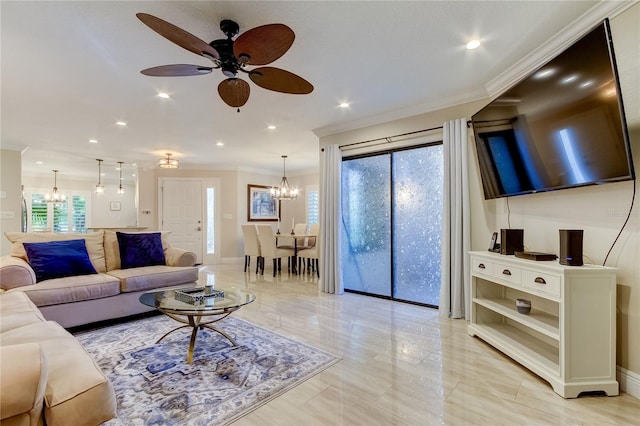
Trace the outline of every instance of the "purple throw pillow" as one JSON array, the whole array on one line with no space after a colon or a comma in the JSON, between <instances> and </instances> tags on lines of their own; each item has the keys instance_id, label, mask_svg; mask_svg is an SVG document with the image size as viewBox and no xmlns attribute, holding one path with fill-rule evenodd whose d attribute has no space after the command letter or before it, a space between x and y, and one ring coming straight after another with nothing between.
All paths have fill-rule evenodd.
<instances>
[{"instance_id":1,"label":"purple throw pillow","mask_svg":"<svg viewBox=\"0 0 640 426\"><path fill-rule=\"evenodd\" d=\"M121 264L122 269L156 265L166 265L164 252L161 239L161 233L144 233L138 234L130 233L116 232L119 247Z\"/></svg>"},{"instance_id":2,"label":"purple throw pillow","mask_svg":"<svg viewBox=\"0 0 640 426\"><path fill-rule=\"evenodd\" d=\"M28 259L30 265L34 271L36 276L36 282L57 278L80 275L97 274L97 272L90 260L84 239L77 239L75 240L66 240L60 241L23 243Z\"/></svg>"}]
</instances>

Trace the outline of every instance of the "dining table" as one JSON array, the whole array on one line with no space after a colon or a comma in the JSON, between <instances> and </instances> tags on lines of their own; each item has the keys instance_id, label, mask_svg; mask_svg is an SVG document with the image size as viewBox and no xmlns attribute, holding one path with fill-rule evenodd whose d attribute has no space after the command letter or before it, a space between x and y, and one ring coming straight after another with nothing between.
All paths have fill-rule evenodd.
<instances>
[{"instance_id":1,"label":"dining table","mask_svg":"<svg viewBox=\"0 0 640 426\"><path fill-rule=\"evenodd\" d=\"M284 238L287 242L289 239L294 240L292 246L294 250L294 255L292 260L291 271L295 274L297 274L297 256L298 250L309 248L305 246L298 247L298 239L302 240L310 238L317 238L317 235L312 233L297 234L293 233L281 233L277 232L273 235L275 235L276 241L276 245L280 247L279 239L281 243ZM287 244L286 242L283 244Z\"/></svg>"}]
</instances>

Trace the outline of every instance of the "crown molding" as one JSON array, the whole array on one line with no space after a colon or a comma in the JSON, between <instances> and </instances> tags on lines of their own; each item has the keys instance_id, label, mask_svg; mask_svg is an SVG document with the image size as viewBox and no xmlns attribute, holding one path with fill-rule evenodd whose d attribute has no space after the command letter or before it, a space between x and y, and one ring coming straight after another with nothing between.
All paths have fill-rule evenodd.
<instances>
[{"instance_id":1,"label":"crown molding","mask_svg":"<svg viewBox=\"0 0 640 426\"><path fill-rule=\"evenodd\" d=\"M548 41L534 50L531 54L517 62L503 73L488 82L485 86L488 94L492 98L502 93L530 74L534 70L538 68L566 49L578 39L606 18L612 18L623 12L638 2L638 0L630 1L602 1L572 22Z\"/></svg>"},{"instance_id":2,"label":"crown molding","mask_svg":"<svg viewBox=\"0 0 640 426\"><path fill-rule=\"evenodd\" d=\"M411 106L396 109L350 121L313 129L313 133L318 137L323 137L370 126L410 117L459 105L484 99L488 97L484 88L476 91L452 96L445 98L441 98L434 102L423 103Z\"/></svg>"}]
</instances>

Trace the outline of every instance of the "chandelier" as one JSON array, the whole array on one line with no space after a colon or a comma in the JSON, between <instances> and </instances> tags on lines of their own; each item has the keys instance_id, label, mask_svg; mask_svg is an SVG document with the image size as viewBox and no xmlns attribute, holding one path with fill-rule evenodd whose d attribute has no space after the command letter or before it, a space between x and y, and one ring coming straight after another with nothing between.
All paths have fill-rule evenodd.
<instances>
[{"instance_id":1,"label":"chandelier","mask_svg":"<svg viewBox=\"0 0 640 426\"><path fill-rule=\"evenodd\" d=\"M120 195L124 195L125 191L122 185L122 165L125 163L121 161L116 162L119 164L119 187L117 191L117 194Z\"/></svg>"},{"instance_id":2,"label":"chandelier","mask_svg":"<svg viewBox=\"0 0 640 426\"><path fill-rule=\"evenodd\" d=\"M171 169L178 168L180 162L176 159L171 158L172 153L166 153L166 158L162 158L158 160L158 166L161 168L169 168Z\"/></svg>"},{"instance_id":3,"label":"chandelier","mask_svg":"<svg viewBox=\"0 0 640 426\"><path fill-rule=\"evenodd\" d=\"M59 170L52 170L54 173L54 185L51 192L45 195L45 199L47 203L62 203L66 202L66 196L59 191L57 187L57 174Z\"/></svg>"},{"instance_id":4,"label":"chandelier","mask_svg":"<svg viewBox=\"0 0 640 426\"><path fill-rule=\"evenodd\" d=\"M97 183L95 192L99 194L105 193L104 192L104 185L102 185L101 180L101 164L103 160L101 159L96 159L96 160L98 163L98 183Z\"/></svg>"},{"instance_id":5,"label":"chandelier","mask_svg":"<svg viewBox=\"0 0 640 426\"><path fill-rule=\"evenodd\" d=\"M286 177L286 155L282 155L283 161L283 176L280 183L280 187L271 187L270 192L271 196L276 199L296 199L299 192L297 188L291 188Z\"/></svg>"}]
</instances>

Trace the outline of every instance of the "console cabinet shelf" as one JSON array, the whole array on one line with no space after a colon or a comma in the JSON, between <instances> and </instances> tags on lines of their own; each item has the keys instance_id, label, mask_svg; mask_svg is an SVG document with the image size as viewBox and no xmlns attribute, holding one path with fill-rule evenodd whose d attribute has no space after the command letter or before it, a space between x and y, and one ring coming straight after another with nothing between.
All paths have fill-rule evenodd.
<instances>
[{"instance_id":1,"label":"console cabinet shelf","mask_svg":"<svg viewBox=\"0 0 640 426\"><path fill-rule=\"evenodd\" d=\"M576 267L560 265L557 261L533 261L487 252L470 252L471 264L471 318L467 333L476 336L493 346L550 383L554 391L565 398L576 398L581 392L602 391L611 396L620 393L616 376L616 335L615 331L616 269L591 265ZM518 297L531 300L532 308L530 314L522 314L517 311L515 301Z\"/></svg>"}]
</instances>

